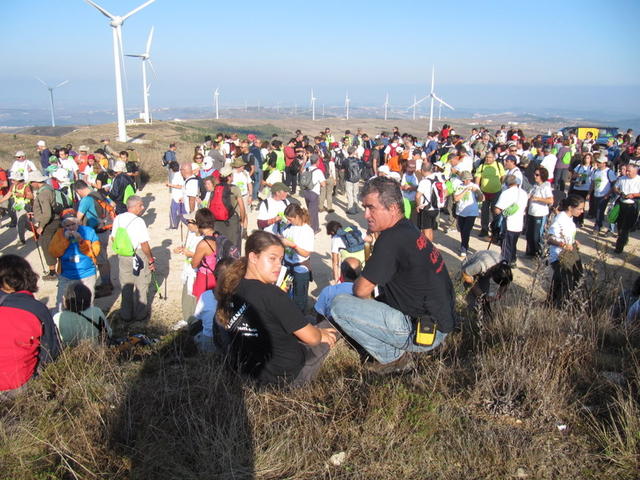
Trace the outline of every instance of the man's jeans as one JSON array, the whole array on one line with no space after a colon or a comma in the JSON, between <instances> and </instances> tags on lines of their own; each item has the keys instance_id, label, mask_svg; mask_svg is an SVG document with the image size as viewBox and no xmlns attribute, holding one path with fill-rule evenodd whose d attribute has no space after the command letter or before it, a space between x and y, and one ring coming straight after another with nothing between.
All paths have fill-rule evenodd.
<instances>
[{"instance_id":1,"label":"man's jeans","mask_svg":"<svg viewBox=\"0 0 640 480\"><path fill-rule=\"evenodd\" d=\"M427 352L439 346L448 335L437 330L436 338L432 346L418 346L413 343L413 328L411 320L401 312L381 302L371 299L363 299L349 295L338 295L333 301L330 311L333 319L343 330L346 334L361 346L379 362L383 364L389 363L399 358L406 352Z\"/></svg>"},{"instance_id":2,"label":"man's jeans","mask_svg":"<svg viewBox=\"0 0 640 480\"><path fill-rule=\"evenodd\" d=\"M256 169L252 177L253 185L252 199L254 202L258 200L258 194L261 190L261 182L263 178L263 171L261 170Z\"/></svg>"}]
</instances>

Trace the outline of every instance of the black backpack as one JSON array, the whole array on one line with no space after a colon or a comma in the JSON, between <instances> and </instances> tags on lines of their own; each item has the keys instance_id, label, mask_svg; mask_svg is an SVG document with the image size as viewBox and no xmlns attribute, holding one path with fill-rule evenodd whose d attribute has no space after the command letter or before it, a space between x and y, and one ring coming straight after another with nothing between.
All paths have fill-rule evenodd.
<instances>
[{"instance_id":1,"label":"black backpack","mask_svg":"<svg viewBox=\"0 0 640 480\"><path fill-rule=\"evenodd\" d=\"M204 183L204 179L202 177L196 176L198 177L191 177L187 182L191 180L196 179L198 182L199 196L200 200L204 200L207 194L207 191Z\"/></svg>"},{"instance_id":2,"label":"black backpack","mask_svg":"<svg viewBox=\"0 0 640 480\"><path fill-rule=\"evenodd\" d=\"M216 233L215 239L216 247L216 257L217 263L223 259L228 258L236 259L240 258L240 251L236 245L229 239L220 233Z\"/></svg>"},{"instance_id":3,"label":"black backpack","mask_svg":"<svg viewBox=\"0 0 640 480\"><path fill-rule=\"evenodd\" d=\"M354 183L358 183L361 179L362 173L361 161L354 157L349 157L347 160L347 181Z\"/></svg>"}]
</instances>

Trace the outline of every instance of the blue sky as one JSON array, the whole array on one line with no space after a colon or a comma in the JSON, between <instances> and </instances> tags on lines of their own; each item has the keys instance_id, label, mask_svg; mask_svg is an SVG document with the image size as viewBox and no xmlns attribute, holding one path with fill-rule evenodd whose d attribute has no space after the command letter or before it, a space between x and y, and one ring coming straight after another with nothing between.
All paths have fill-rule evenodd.
<instances>
[{"instance_id":1,"label":"blue sky","mask_svg":"<svg viewBox=\"0 0 640 480\"><path fill-rule=\"evenodd\" d=\"M152 79L151 107L210 104L211 92L217 85L222 89L221 104L289 103L307 103L312 85L321 102L340 104L348 88L354 105L381 101L388 89L395 104L408 103L414 92L419 95L427 89L432 63L436 66L436 91L459 108L494 104L500 109L500 85L510 86L506 96L525 105L536 105L543 90L564 103L590 103L590 99L623 96L612 100L621 111L635 112L640 106L640 65L638 61L640 2L636 0L591 1L483 2L378 1L262 2L250 0L236 3L201 0L158 0L126 21L123 30L125 53L141 53L151 26L156 26L151 56L159 77ZM5 21L0 34L0 106L47 106L47 91L32 77L37 76L52 84L69 79L71 83L56 92L56 102L61 108L79 106L110 107L114 102L112 39L107 19L82 0L1 0L0 13ZM132 106L141 104L140 62L127 58L126 105ZM99 4L112 13L121 15L142 4L143 0L99 0Z\"/></svg>"}]
</instances>

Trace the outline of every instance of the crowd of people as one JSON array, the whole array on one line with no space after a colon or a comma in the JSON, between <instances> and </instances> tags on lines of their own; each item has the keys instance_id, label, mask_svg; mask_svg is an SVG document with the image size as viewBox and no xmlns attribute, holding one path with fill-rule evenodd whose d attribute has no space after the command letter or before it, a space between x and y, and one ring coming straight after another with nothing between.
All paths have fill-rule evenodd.
<instances>
[{"instance_id":1,"label":"crowd of people","mask_svg":"<svg viewBox=\"0 0 640 480\"><path fill-rule=\"evenodd\" d=\"M184 156L172 143L157 165L165 169L170 199L167 229L180 231L180 244L172 253L183 257L181 317L175 328L189 327L202 350L224 352L230 366L264 384L287 383L296 386L312 380L332 346L342 337L359 352L371 371L382 374L412 369L412 354L431 350L444 342L456 325L454 287L433 232L460 233L461 281L471 307L490 316L492 302L502 297L518 265L518 242L523 232L526 243L524 256L546 258L553 271L548 301L560 308L580 282L582 270L576 231L588 228L584 218L593 218L593 235L617 235L615 253L622 253L638 223L640 207L640 141L631 131L600 146L591 136L581 140L574 134L527 137L521 130L502 127L495 132L475 128L464 138L447 125L421 139L395 130L370 137L359 129L336 137L328 127L312 137L298 131L289 139L217 134ZM121 301L117 319L124 323L149 319L148 289L157 269L141 196L143 177L135 149L114 152L107 138L92 154L86 146L48 148L43 140L38 142L39 167L19 150L9 171L0 171L0 202L20 243L35 238L46 281L58 281L55 307L50 311L32 297L37 290L37 275L24 259L11 255L0 256L0 309L19 309L24 329L0 312L3 343L32 345L15 366L15 356L0 355L0 391L16 391L65 345L111 335L111 326L93 300L114 294L108 252L117 255ZM313 253L330 255L331 279L311 311L308 306ZM322 233L319 212L334 213L334 198L344 194L348 223L331 220L323 227L331 242L330 252L317 252L316 237ZM501 249L472 251L470 243L477 217L481 217L478 235ZM364 233L355 222L363 212L368 227ZM629 304L630 322L640 308ZM256 224L248 225L251 211L256 211ZM491 279L499 286L492 296Z\"/></svg>"}]
</instances>

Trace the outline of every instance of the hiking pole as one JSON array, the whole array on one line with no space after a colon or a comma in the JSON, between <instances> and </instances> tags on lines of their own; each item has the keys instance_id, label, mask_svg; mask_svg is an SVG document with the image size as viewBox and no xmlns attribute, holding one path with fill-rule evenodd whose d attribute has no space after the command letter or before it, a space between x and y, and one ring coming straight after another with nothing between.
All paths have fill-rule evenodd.
<instances>
[{"instance_id":1,"label":"hiking pole","mask_svg":"<svg viewBox=\"0 0 640 480\"><path fill-rule=\"evenodd\" d=\"M159 285L154 271L151 272L152 276L152 279L156 289L156 291L158 294L160 299L162 300L164 299Z\"/></svg>"},{"instance_id":2,"label":"hiking pole","mask_svg":"<svg viewBox=\"0 0 640 480\"><path fill-rule=\"evenodd\" d=\"M34 240L36 244L36 247L44 275L48 275L48 269L46 269L44 263L43 259L42 254L38 240L38 236L32 221L29 221L30 226L32 231L34 235Z\"/></svg>"}]
</instances>

